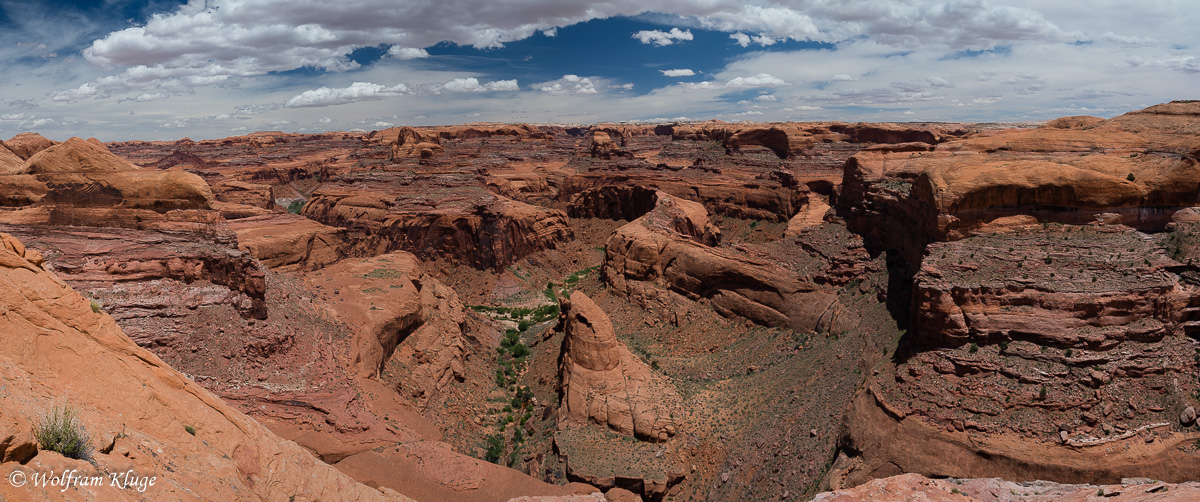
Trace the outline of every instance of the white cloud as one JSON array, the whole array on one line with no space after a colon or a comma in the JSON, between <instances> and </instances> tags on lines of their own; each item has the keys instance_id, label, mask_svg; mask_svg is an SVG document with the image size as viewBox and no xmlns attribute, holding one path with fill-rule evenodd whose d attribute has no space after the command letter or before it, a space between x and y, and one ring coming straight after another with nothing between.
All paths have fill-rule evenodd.
<instances>
[{"instance_id":1,"label":"white cloud","mask_svg":"<svg viewBox=\"0 0 1200 502\"><path fill-rule=\"evenodd\" d=\"M400 60L410 60L430 57L429 54L425 49L408 47L392 46L388 51L388 55Z\"/></svg>"},{"instance_id":2,"label":"white cloud","mask_svg":"<svg viewBox=\"0 0 1200 502\"><path fill-rule=\"evenodd\" d=\"M540 91L556 96L561 95L582 95L597 94L598 92L592 79L587 77L582 77L572 74L568 74L557 80L536 85Z\"/></svg>"},{"instance_id":3,"label":"white cloud","mask_svg":"<svg viewBox=\"0 0 1200 502\"><path fill-rule=\"evenodd\" d=\"M725 88L741 88L752 87L775 86L786 85L786 82L768 73L761 73L747 77L736 77L732 79L725 84Z\"/></svg>"},{"instance_id":4,"label":"white cloud","mask_svg":"<svg viewBox=\"0 0 1200 502\"><path fill-rule=\"evenodd\" d=\"M765 87L782 86L788 84L784 80L767 73L759 73L752 76L740 76L732 78L722 85L711 81L697 82L699 83L685 82L679 84L688 90L712 90L737 89L759 87Z\"/></svg>"},{"instance_id":5,"label":"white cloud","mask_svg":"<svg viewBox=\"0 0 1200 502\"><path fill-rule=\"evenodd\" d=\"M362 101L383 99L387 97L405 94L410 92L407 86L401 83L390 87L367 82L356 82L345 88L333 88L323 87L313 90L306 91L287 100L284 106L288 108L315 107L338 105Z\"/></svg>"},{"instance_id":6,"label":"white cloud","mask_svg":"<svg viewBox=\"0 0 1200 502\"><path fill-rule=\"evenodd\" d=\"M447 82L442 85L442 89L452 92L484 92L507 91L519 91L519 86L516 79L508 80L493 81L481 84L478 79L471 77L466 78L457 78Z\"/></svg>"},{"instance_id":7,"label":"white cloud","mask_svg":"<svg viewBox=\"0 0 1200 502\"><path fill-rule=\"evenodd\" d=\"M942 88L954 87L954 84L943 78L939 76L930 76L925 79L931 87Z\"/></svg>"},{"instance_id":8,"label":"white cloud","mask_svg":"<svg viewBox=\"0 0 1200 502\"><path fill-rule=\"evenodd\" d=\"M323 117L317 120L317 122L321 124L330 124L336 122L336 120L329 117Z\"/></svg>"},{"instance_id":9,"label":"white cloud","mask_svg":"<svg viewBox=\"0 0 1200 502\"><path fill-rule=\"evenodd\" d=\"M837 74L833 76L832 75L831 80L836 81L852 81L856 79L850 75L846 74Z\"/></svg>"},{"instance_id":10,"label":"white cloud","mask_svg":"<svg viewBox=\"0 0 1200 502\"><path fill-rule=\"evenodd\" d=\"M259 115L280 109L280 104L276 103L263 103L261 104L255 103L253 104L241 105L234 108L234 113L241 115Z\"/></svg>"},{"instance_id":11,"label":"white cloud","mask_svg":"<svg viewBox=\"0 0 1200 502\"><path fill-rule=\"evenodd\" d=\"M671 45L677 41L689 41L693 40L693 35L690 30L681 30L678 28L673 28L669 31L653 30L642 30L635 33L632 37L639 40L642 44L652 44L658 46L664 46Z\"/></svg>"},{"instance_id":12,"label":"white cloud","mask_svg":"<svg viewBox=\"0 0 1200 502\"><path fill-rule=\"evenodd\" d=\"M687 77L694 76L695 72L690 69L672 69L668 70L659 70L663 75L669 77Z\"/></svg>"},{"instance_id":13,"label":"white cloud","mask_svg":"<svg viewBox=\"0 0 1200 502\"><path fill-rule=\"evenodd\" d=\"M778 41L774 38L760 35L753 36L747 35L741 32L737 32L730 35L729 37L742 47L748 47L751 43L763 46L769 46L774 44Z\"/></svg>"},{"instance_id":14,"label":"white cloud","mask_svg":"<svg viewBox=\"0 0 1200 502\"><path fill-rule=\"evenodd\" d=\"M1142 37L1127 35L1119 35L1112 32L1105 32L1101 37L1102 40L1119 44L1134 46L1149 46L1158 43L1157 39L1150 37Z\"/></svg>"}]
</instances>

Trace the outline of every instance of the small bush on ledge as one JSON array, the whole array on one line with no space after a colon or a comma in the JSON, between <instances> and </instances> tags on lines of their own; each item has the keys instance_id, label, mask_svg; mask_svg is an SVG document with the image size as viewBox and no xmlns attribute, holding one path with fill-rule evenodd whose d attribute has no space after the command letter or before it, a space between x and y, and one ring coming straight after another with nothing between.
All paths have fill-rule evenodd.
<instances>
[{"instance_id":1,"label":"small bush on ledge","mask_svg":"<svg viewBox=\"0 0 1200 502\"><path fill-rule=\"evenodd\" d=\"M57 452L68 458L84 460L90 460L93 452L93 444L90 436L81 422L76 410L64 403L53 407L50 411L42 416L35 427L34 433L41 449Z\"/></svg>"}]
</instances>

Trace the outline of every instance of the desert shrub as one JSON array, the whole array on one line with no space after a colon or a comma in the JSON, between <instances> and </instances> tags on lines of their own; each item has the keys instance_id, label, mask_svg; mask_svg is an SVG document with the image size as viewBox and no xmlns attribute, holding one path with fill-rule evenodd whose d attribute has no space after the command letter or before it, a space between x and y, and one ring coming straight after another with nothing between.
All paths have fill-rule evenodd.
<instances>
[{"instance_id":1,"label":"desert shrub","mask_svg":"<svg viewBox=\"0 0 1200 502\"><path fill-rule=\"evenodd\" d=\"M490 435L486 440L488 447L484 458L489 462L496 463L500 460L505 448L505 441L502 435Z\"/></svg>"},{"instance_id":2,"label":"desert shrub","mask_svg":"<svg viewBox=\"0 0 1200 502\"><path fill-rule=\"evenodd\" d=\"M91 438L82 423L75 409L65 403L53 407L50 411L42 416L36 424L34 433L41 449L57 452L68 458L85 460L89 460L93 452L93 446Z\"/></svg>"},{"instance_id":3,"label":"desert shrub","mask_svg":"<svg viewBox=\"0 0 1200 502\"><path fill-rule=\"evenodd\" d=\"M185 431L191 435L194 436L196 435L196 429L191 425L186 425L185 423L184 427Z\"/></svg>"},{"instance_id":4,"label":"desert shrub","mask_svg":"<svg viewBox=\"0 0 1200 502\"><path fill-rule=\"evenodd\" d=\"M293 214L300 214L306 202L306 201L302 199L298 199L289 204L287 211Z\"/></svg>"},{"instance_id":5,"label":"desert shrub","mask_svg":"<svg viewBox=\"0 0 1200 502\"><path fill-rule=\"evenodd\" d=\"M94 300L91 300L90 304L91 308L94 313L100 313L101 311L101 305L98 301Z\"/></svg>"}]
</instances>

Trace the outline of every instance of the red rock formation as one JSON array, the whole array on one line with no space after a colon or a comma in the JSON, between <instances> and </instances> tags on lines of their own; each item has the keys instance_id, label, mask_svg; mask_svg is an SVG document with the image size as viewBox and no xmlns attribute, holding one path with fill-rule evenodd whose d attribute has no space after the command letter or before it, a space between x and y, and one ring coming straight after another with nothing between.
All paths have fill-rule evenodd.
<instances>
[{"instance_id":1,"label":"red rock formation","mask_svg":"<svg viewBox=\"0 0 1200 502\"><path fill-rule=\"evenodd\" d=\"M761 146L769 149L783 160L806 154L817 142L830 142L875 143L884 144L918 142L935 144L951 138L967 136L971 132L961 129L947 129L939 126L859 123L855 124L815 122L811 123L729 124L717 121L675 126L672 130L673 140L716 141L724 144L728 153L736 153L746 146Z\"/></svg>"},{"instance_id":2,"label":"red rock formation","mask_svg":"<svg viewBox=\"0 0 1200 502\"><path fill-rule=\"evenodd\" d=\"M389 367L404 368L403 373L389 376L400 394L422 406L464 375L466 349L462 326L465 321L465 309L454 292L424 272L424 266L413 255L405 252L394 252L370 258L348 258L308 276L309 280L325 289L336 288L340 291L334 303L338 317L360 332L352 356L355 371L362 376L377 376Z\"/></svg>"},{"instance_id":3,"label":"red rock formation","mask_svg":"<svg viewBox=\"0 0 1200 502\"><path fill-rule=\"evenodd\" d=\"M347 178L339 184L328 184L316 191L303 210L303 215L328 225L346 228L351 255L368 256L395 250L405 250L425 258L442 258L484 269L499 269L531 253L554 248L573 236L564 213L514 201L488 192L474 176L453 174L436 176L395 175L391 177L373 176L370 185L355 184L355 179Z\"/></svg>"},{"instance_id":4,"label":"red rock formation","mask_svg":"<svg viewBox=\"0 0 1200 502\"><path fill-rule=\"evenodd\" d=\"M808 201L809 193L801 187L789 186L777 180L765 179L747 179L692 170L685 172L671 172L658 169L601 169L570 175L558 182L558 199L569 201L569 212L584 215L592 211L583 205L592 201L593 195L585 195L578 201L572 200L576 195L589 190L600 190L609 193L618 186L627 187L618 190L659 190L677 198L699 202L713 212L739 218L772 221L787 221Z\"/></svg>"},{"instance_id":5,"label":"red rock formation","mask_svg":"<svg viewBox=\"0 0 1200 502\"><path fill-rule=\"evenodd\" d=\"M607 132L597 131L593 133L590 149L590 154L593 158L610 159L615 157L622 158L633 158L632 154L621 150L621 142L615 142Z\"/></svg>"},{"instance_id":6,"label":"red rock formation","mask_svg":"<svg viewBox=\"0 0 1200 502\"><path fill-rule=\"evenodd\" d=\"M146 171L112 154L102 145L76 138L72 138L63 143L47 147L32 155L20 170L9 172L0 183L17 187L18 196L10 196L8 202L20 205L40 203L76 207L119 207L134 209L147 209L163 212L174 209L207 209L213 198L211 191L206 183L195 175L178 171Z\"/></svg>"},{"instance_id":7,"label":"red rock formation","mask_svg":"<svg viewBox=\"0 0 1200 502\"><path fill-rule=\"evenodd\" d=\"M1145 229L1161 228L1175 210L1192 205L1200 192L1193 180L1200 175L1200 165L1193 153L1200 148L1195 132L1200 103L1170 103L1084 126L1067 128L1060 122L1041 127L943 143L931 152L873 151L858 153L847 163L841 206L855 218L864 213L887 211L907 220L903 226L917 229L933 240L958 239L994 219L1023 214L1033 215L1043 221L1086 224L1102 213L1120 213L1125 224ZM877 199L905 199L891 205L893 209L870 209Z\"/></svg>"},{"instance_id":8,"label":"red rock formation","mask_svg":"<svg viewBox=\"0 0 1200 502\"><path fill-rule=\"evenodd\" d=\"M895 407L873 387L859 393L848 413L843 449L862 453L854 457L839 456L827 480L831 488L837 489L859 485L872 479L906 473L964 478L999 477L1015 481L1031 481L1048 478L1067 483L1118 483L1123 478L1143 477L1171 482L1185 482L1195 479L1200 472L1194 454L1184 451L1181 446L1195 441L1200 434L1194 432L1172 433L1165 429L1169 424L1150 424L1134 433L1108 441L1071 441L1064 445L1057 438L1053 441L1040 441L1026 437L980 431L974 422L961 428L936 426L903 408Z\"/></svg>"},{"instance_id":9,"label":"red rock formation","mask_svg":"<svg viewBox=\"0 0 1200 502\"><path fill-rule=\"evenodd\" d=\"M429 158L434 155L444 153L444 149L440 143L440 137L436 134L422 134L413 128L405 126L398 128L391 128L373 133L369 137L369 139L378 141L383 145L391 147L391 156L393 160L405 157L418 156L422 158Z\"/></svg>"},{"instance_id":10,"label":"red rock formation","mask_svg":"<svg viewBox=\"0 0 1200 502\"><path fill-rule=\"evenodd\" d=\"M1197 290L1167 270L1182 266L1134 230L1109 228L1091 229L1043 230L1039 228L1018 234L974 237L950 243L932 243L914 283L913 327L923 343L961 345L969 342L988 343L1019 339L1050 346L1107 349L1127 340L1157 342L1176 329Z\"/></svg>"},{"instance_id":11,"label":"red rock formation","mask_svg":"<svg viewBox=\"0 0 1200 502\"><path fill-rule=\"evenodd\" d=\"M545 130L540 126L527 124L471 123L461 125L430 127L421 129L435 133L443 139L462 140L470 139L503 138L507 137L517 141L534 140L545 140L553 138L553 133Z\"/></svg>"},{"instance_id":12,"label":"red rock formation","mask_svg":"<svg viewBox=\"0 0 1200 502\"><path fill-rule=\"evenodd\" d=\"M271 268L283 271L305 271L317 269L333 263L342 257L341 249L344 245L341 230L289 213L274 213L267 215L244 218L230 222L229 226L237 235L238 247Z\"/></svg>"},{"instance_id":13,"label":"red rock formation","mask_svg":"<svg viewBox=\"0 0 1200 502\"><path fill-rule=\"evenodd\" d=\"M185 310L211 304L228 304L247 317L263 317L266 286L263 270L248 256L233 249L232 242L210 241L193 234L110 228L28 227L5 225L3 229L48 252L55 272L78 288L90 292L124 290L122 294L103 300L111 313L121 321L136 319L144 321L159 317L168 321L179 316L175 309ZM183 327L166 329L156 326L139 329L131 326L125 329L134 340L147 346L174 344ZM210 287L172 297L164 294L172 284L192 284L202 281Z\"/></svg>"},{"instance_id":14,"label":"red rock formation","mask_svg":"<svg viewBox=\"0 0 1200 502\"><path fill-rule=\"evenodd\" d=\"M671 304L669 291L697 300L703 299L722 315L743 317L765 325L790 327L797 330L826 331L835 326L843 328L854 324L853 315L844 313L833 291L768 262L744 256L728 248L716 247L719 231L708 222L707 214L699 204L674 198L659 192L655 209L616 231L607 241L603 278L612 289L623 294L663 304Z\"/></svg>"},{"instance_id":15,"label":"red rock formation","mask_svg":"<svg viewBox=\"0 0 1200 502\"><path fill-rule=\"evenodd\" d=\"M267 184L251 183L234 180L219 183L213 187L216 200L229 203L239 204L267 209L273 208L275 204L272 194L272 186Z\"/></svg>"},{"instance_id":16,"label":"red rock formation","mask_svg":"<svg viewBox=\"0 0 1200 502\"><path fill-rule=\"evenodd\" d=\"M5 405L0 411L1 436L7 446L0 458L5 472L23 472L31 482L33 474L76 469L80 475L103 476L104 482L98 486L75 486L69 492L81 497L111 500L158 498L272 500L285 493L311 499L369 500L406 499L390 489L371 489L322 463L293 442L281 440L261 425L238 412L128 339L108 315L96 312L89 302L36 263L40 261L12 237L0 234L0 302L7 313L0 321L5 354L0 356L0 375L5 383ZM68 459L56 453L35 448L30 426L52 407L65 401L75 409L97 447L92 462ZM28 482L23 487L4 482L0 495L10 500L49 499L61 493L57 487L37 487ZM110 485L107 473L128 472L155 479L155 485L126 491Z\"/></svg>"},{"instance_id":17,"label":"red rock formation","mask_svg":"<svg viewBox=\"0 0 1200 502\"><path fill-rule=\"evenodd\" d=\"M23 160L27 160L40 151L55 145L57 143L35 133L28 132L19 134L4 142L5 146Z\"/></svg>"},{"instance_id":18,"label":"red rock formation","mask_svg":"<svg viewBox=\"0 0 1200 502\"><path fill-rule=\"evenodd\" d=\"M1074 485L1042 481L1034 482L1014 482L997 478L983 479L930 479L918 474L905 474L873 480L857 487L818 494L812 502L870 502L923 500L933 502L1014 502L1018 501L1039 502L1082 502L1100 499L1132 502L1174 500L1182 501L1200 498L1200 483L1164 483L1150 479L1132 480L1118 484Z\"/></svg>"},{"instance_id":19,"label":"red rock formation","mask_svg":"<svg viewBox=\"0 0 1200 502\"><path fill-rule=\"evenodd\" d=\"M559 412L559 422L593 422L625 434L652 441L665 441L676 434L675 409L679 404L679 396L669 382L632 354L624 344L618 341L608 316L586 295L576 290L563 305L565 334L560 367L560 393L563 397Z\"/></svg>"},{"instance_id":20,"label":"red rock formation","mask_svg":"<svg viewBox=\"0 0 1200 502\"><path fill-rule=\"evenodd\" d=\"M0 141L0 175L6 175L19 173L23 171L24 160L6 147L4 143Z\"/></svg>"}]
</instances>

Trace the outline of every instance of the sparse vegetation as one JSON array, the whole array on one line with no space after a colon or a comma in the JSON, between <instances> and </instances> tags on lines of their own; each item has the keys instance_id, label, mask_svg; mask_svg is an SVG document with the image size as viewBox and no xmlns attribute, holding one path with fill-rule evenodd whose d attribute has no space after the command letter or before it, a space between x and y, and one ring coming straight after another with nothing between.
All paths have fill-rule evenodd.
<instances>
[{"instance_id":1,"label":"sparse vegetation","mask_svg":"<svg viewBox=\"0 0 1200 502\"><path fill-rule=\"evenodd\" d=\"M302 210L306 203L306 201L302 199L298 199L290 203L287 209L288 212L294 214L299 214Z\"/></svg>"},{"instance_id":2,"label":"sparse vegetation","mask_svg":"<svg viewBox=\"0 0 1200 502\"><path fill-rule=\"evenodd\" d=\"M101 305L98 301L94 300L90 300L90 306L93 312L96 313L100 313L101 311Z\"/></svg>"},{"instance_id":3,"label":"sparse vegetation","mask_svg":"<svg viewBox=\"0 0 1200 502\"><path fill-rule=\"evenodd\" d=\"M57 452L68 458L84 460L90 460L94 449L91 438L83 424L76 410L68 404L53 406L49 412L41 417L35 427L34 435L41 449Z\"/></svg>"},{"instance_id":4,"label":"sparse vegetation","mask_svg":"<svg viewBox=\"0 0 1200 502\"><path fill-rule=\"evenodd\" d=\"M196 435L196 430L194 426L185 424L184 426L184 430L191 435L194 436Z\"/></svg>"}]
</instances>

